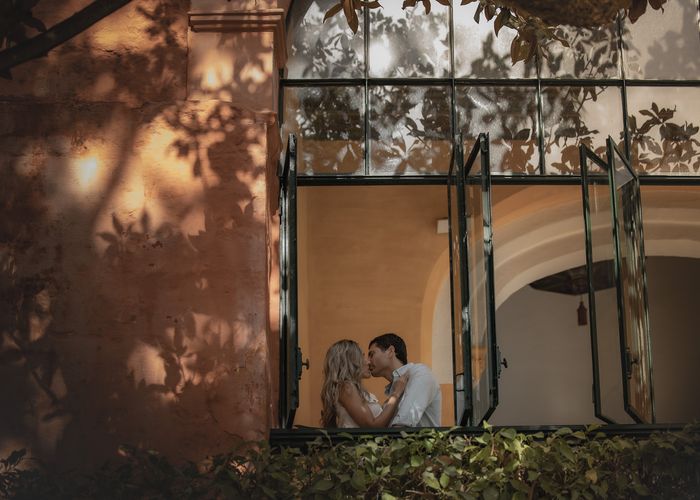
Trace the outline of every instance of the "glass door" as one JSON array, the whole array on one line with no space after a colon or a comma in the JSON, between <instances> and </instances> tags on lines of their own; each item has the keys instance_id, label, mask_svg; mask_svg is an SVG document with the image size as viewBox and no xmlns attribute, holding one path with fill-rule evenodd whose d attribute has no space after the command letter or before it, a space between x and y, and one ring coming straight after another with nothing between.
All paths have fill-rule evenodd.
<instances>
[{"instance_id":1,"label":"glass door","mask_svg":"<svg viewBox=\"0 0 700 500\"><path fill-rule=\"evenodd\" d=\"M588 295L593 374L593 398L596 417L608 423L622 422L630 418L637 422L650 423L654 421L653 394L651 378L651 358L642 225L641 202L638 178L612 140L607 138L607 163L585 146L580 148L584 218L586 234L586 256L589 288ZM600 284L612 281L609 275L614 275L615 290L605 290ZM615 305L614 314L609 314L610 303Z\"/></svg>"},{"instance_id":2,"label":"glass door","mask_svg":"<svg viewBox=\"0 0 700 500\"><path fill-rule=\"evenodd\" d=\"M498 381L500 358L496 341L492 230L491 220L490 180L488 134L480 134L465 164L463 157L463 143L460 136L455 142L453 157L448 177L448 194L451 274L454 378L456 422L460 425L479 425L492 414L498 403Z\"/></svg>"},{"instance_id":3,"label":"glass door","mask_svg":"<svg viewBox=\"0 0 700 500\"><path fill-rule=\"evenodd\" d=\"M297 234L296 230L297 200L297 182L296 175L297 157L296 138L292 133L289 137L284 160L279 169L278 173L280 184L280 344L280 404L279 411L281 428L292 428L296 410L299 405L299 381L301 377L301 351L298 345L298 336L297 311L298 307L297 286Z\"/></svg>"},{"instance_id":4,"label":"glass door","mask_svg":"<svg viewBox=\"0 0 700 500\"><path fill-rule=\"evenodd\" d=\"M467 288L463 285L466 281L466 221L463 215L465 213L463 184L464 164L461 136L455 138L448 176L448 216L450 259L450 274L452 317L452 346L454 374L453 379L455 415L455 424L463 426L469 425L472 411L470 385L465 382L471 379L471 363L467 362L470 358L469 353L467 324L468 320L466 305L468 301Z\"/></svg>"},{"instance_id":5,"label":"glass door","mask_svg":"<svg viewBox=\"0 0 700 500\"><path fill-rule=\"evenodd\" d=\"M638 177L610 137L607 141L607 149L613 198L612 202L615 219L615 261L618 280L617 285L621 336L623 352L622 360L624 369L623 378L624 400L625 410L636 422L651 423L655 420L653 398L651 347L648 313L648 306L640 190Z\"/></svg>"},{"instance_id":6,"label":"glass door","mask_svg":"<svg viewBox=\"0 0 700 500\"><path fill-rule=\"evenodd\" d=\"M623 385L620 376L622 368L619 345L619 328L616 297L616 291L609 289L609 284L615 282L614 257L614 241L611 190L608 173L608 163L583 144L580 148L580 160L582 175L582 193L586 243L586 262L588 285L589 318L593 380L593 393L594 413L597 418L607 423L619 423L626 418L623 403Z\"/></svg>"},{"instance_id":7,"label":"glass door","mask_svg":"<svg viewBox=\"0 0 700 500\"><path fill-rule=\"evenodd\" d=\"M491 202L491 188L489 148L489 135L483 133L478 136L464 167L464 190L467 249L467 334L469 339L471 367L472 408L471 425L479 425L492 414L498 403L498 381L500 362L495 329L495 304Z\"/></svg>"}]
</instances>

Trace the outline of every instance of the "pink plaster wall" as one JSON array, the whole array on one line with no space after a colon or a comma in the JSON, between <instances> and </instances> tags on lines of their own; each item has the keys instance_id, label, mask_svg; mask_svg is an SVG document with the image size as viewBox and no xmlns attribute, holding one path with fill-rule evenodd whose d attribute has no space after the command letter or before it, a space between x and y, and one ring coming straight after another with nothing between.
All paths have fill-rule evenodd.
<instances>
[{"instance_id":1,"label":"pink plaster wall","mask_svg":"<svg viewBox=\"0 0 700 500\"><path fill-rule=\"evenodd\" d=\"M275 170L280 146L276 118L265 95L260 106L249 100L244 104L211 96L187 99L188 35L188 1L138 0L42 58L13 70L14 81L0 81L0 345L0 457L23 446L47 463L89 468L116 456L120 443L159 450L174 459L193 459L229 449L237 438L263 439L276 418L277 239ZM35 13L49 25L84 4L75 0L50 11ZM271 57L264 56L257 76L262 86L276 73Z\"/></svg>"}]
</instances>

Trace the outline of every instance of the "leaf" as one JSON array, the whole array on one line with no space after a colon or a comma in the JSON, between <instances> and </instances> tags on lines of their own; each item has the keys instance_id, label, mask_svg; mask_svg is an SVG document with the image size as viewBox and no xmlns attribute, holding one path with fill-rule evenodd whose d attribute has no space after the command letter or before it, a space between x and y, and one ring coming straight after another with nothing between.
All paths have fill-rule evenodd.
<instances>
[{"instance_id":1,"label":"leaf","mask_svg":"<svg viewBox=\"0 0 700 500\"><path fill-rule=\"evenodd\" d=\"M358 469L353 474L351 480L351 484L356 490L363 491L366 489L366 476L363 471Z\"/></svg>"},{"instance_id":2,"label":"leaf","mask_svg":"<svg viewBox=\"0 0 700 500\"><path fill-rule=\"evenodd\" d=\"M530 129L524 129L519 131L518 132L515 136L514 139L515 140L523 141L528 139L530 135Z\"/></svg>"},{"instance_id":3,"label":"leaf","mask_svg":"<svg viewBox=\"0 0 700 500\"><path fill-rule=\"evenodd\" d=\"M499 496L499 492L498 491L495 487L491 486L490 486L483 491L483 496L485 500L498 500Z\"/></svg>"},{"instance_id":4,"label":"leaf","mask_svg":"<svg viewBox=\"0 0 700 500\"><path fill-rule=\"evenodd\" d=\"M632 23L635 23L639 18L641 16L645 13L647 4L647 0L632 0L632 4L629 9L628 12L629 17Z\"/></svg>"},{"instance_id":5,"label":"leaf","mask_svg":"<svg viewBox=\"0 0 700 500\"><path fill-rule=\"evenodd\" d=\"M500 30L504 25L504 23L508 21L510 17L510 12L508 9L502 8L499 13L494 22L494 31L497 37Z\"/></svg>"},{"instance_id":6,"label":"leaf","mask_svg":"<svg viewBox=\"0 0 700 500\"><path fill-rule=\"evenodd\" d=\"M483 9L483 4L480 3L475 12L474 17L475 22L479 23L480 16Z\"/></svg>"},{"instance_id":7,"label":"leaf","mask_svg":"<svg viewBox=\"0 0 700 500\"><path fill-rule=\"evenodd\" d=\"M343 5L340 1L339 3L330 8L326 13L323 19L323 23L324 22L328 19L334 16L343 9Z\"/></svg>"},{"instance_id":8,"label":"leaf","mask_svg":"<svg viewBox=\"0 0 700 500\"><path fill-rule=\"evenodd\" d=\"M449 484L450 482L450 478L447 474L443 472L440 477L439 483L442 488L446 488Z\"/></svg>"},{"instance_id":9,"label":"leaf","mask_svg":"<svg viewBox=\"0 0 700 500\"><path fill-rule=\"evenodd\" d=\"M315 491L324 492L329 490L334 487L334 482L331 481L327 479L322 479L318 481L313 485L312 490Z\"/></svg>"},{"instance_id":10,"label":"leaf","mask_svg":"<svg viewBox=\"0 0 700 500\"><path fill-rule=\"evenodd\" d=\"M440 484L432 472L427 471L423 473L423 480L426 485L430 488L437 490L440 490L441 488Z\"/></svg>"},{"instance_id":11,"label":"leaf","mask_svg":"<svg viewBox=\"0 0 700 500\"><path fill-rule=\"evenodd\" d=\"M593 469L589 469L585 474L586 479L593 483L596 483L598 479L597 471Z\"/></svg>"},{"instance_id":12,"label":"leaf","mask_svg":"<svg viewBox=\"0 0 700 500\"><path fill-rule=\"evenodd\" d=\"M26 453L26 449L24 448L19 450L14 450L6 460L7 465L11 467L16 466L22 460Z\"/></svg>"},{"instance_id":13,"label":"leaf","mask_svg":"<svg viewBox=\"0 0 700 500\"><path fill-rule=\"evenodd\" d=\"M357 33L358 28L359 24L358 18L355 11L353 7L352 0L342 0L343 11L350 27L353 33Z\"/></svg>"},{"instance_id":14,"label":"leaf","mask_svg":"<svg viewBox=\"0 0 700 500\"><path fill-rule=\"evenodd\" d=\"M563 441L559 441L559 447L558 445L559 450L563 456L572 462L575 462L576 460L575 456L572 450L567 443Z\"/></svg>"},{"instance_id":15,"label":"leaf","mask_svg":"<svg viewBox=\"0 0 700 500\"><path fill-rule=\"evenodd\" d=\"M516 431L515 430L511 428L506 428L508 429L503 429L500 433L503 438L507 440L511 440L515 439L516 435Z\"/></svg>"}]
</instances>

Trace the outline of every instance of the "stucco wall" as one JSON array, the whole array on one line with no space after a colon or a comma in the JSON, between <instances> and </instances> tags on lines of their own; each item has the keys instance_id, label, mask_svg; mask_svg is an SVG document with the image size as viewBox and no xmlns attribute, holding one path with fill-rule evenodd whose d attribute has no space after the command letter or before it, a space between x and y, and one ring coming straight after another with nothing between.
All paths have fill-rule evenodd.
<instances>
[{"instance_id":1,"label":"stucco wall","mask_svg":"<svg viewBox=\"0 0 700 500\"><path fill-rule=\"evenodd\" d=\"M274 103L274 38L263 32L252 43L238 44L236 58L256 62L255 82L265 90L240 103L232 91L227 96L194 92L187 83L188 67L203 67L188 26L189 2L144 0L126 6L43 58L13 69L13 81L0 81L0 199L3 207L0 222L0 379L0 456L24 446L36 457L68 467L89 467L116 456L119 443L158 449L174 459L195 458L228 449L236 438L263 439L274 420L276 353L276 185L274 174L279 146ZM69 15L85 3L75 1L34 13L49 26ZM216 83L222 88L241 88L248 78L234 59L234 72Z\"/></svg>"}]
</instances>

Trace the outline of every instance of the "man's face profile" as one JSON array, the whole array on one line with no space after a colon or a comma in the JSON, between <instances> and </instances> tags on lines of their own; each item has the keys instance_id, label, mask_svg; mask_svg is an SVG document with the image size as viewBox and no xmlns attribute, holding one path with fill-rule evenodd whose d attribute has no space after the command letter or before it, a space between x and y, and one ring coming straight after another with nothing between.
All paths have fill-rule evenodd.
<instances>
[{"instance_id":1,"label":"man's face profile","mask_svg":"<svg viewBox=\"0 0 700 500\"><path fill-rule=\"evenodd\" d=\"M373 376L380 376L380 373L386 368L390 366L391 357L393 353L393 347L391 346L385 350L382 350L377 344L371 344L368 351L369 369Z\"/></svg>"}]
</instances>

